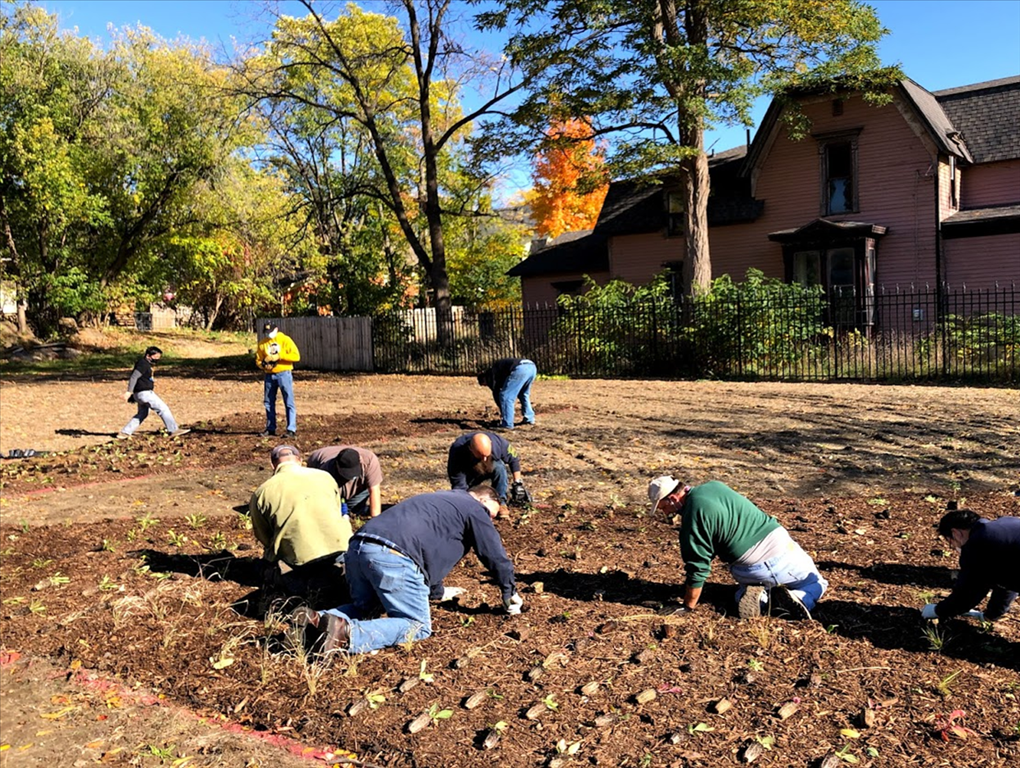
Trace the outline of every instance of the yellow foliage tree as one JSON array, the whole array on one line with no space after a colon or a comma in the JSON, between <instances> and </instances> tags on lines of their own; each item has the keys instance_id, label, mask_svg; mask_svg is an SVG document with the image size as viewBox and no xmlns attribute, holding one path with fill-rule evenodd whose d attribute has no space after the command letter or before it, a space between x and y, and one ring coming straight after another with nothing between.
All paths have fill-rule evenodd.
<instances>
[{"instance_id":1,"label":"yellow foliage tree","mask_svg":"<svg viewBox=\"0 0 1020 768\"><path fill-rule=\"evenodd\" d=\"M597 219L609 185L604 172L605 160L603 150L592 137L591 125L585 120L571 119L564 122L558 122L547 128L545 145L535 158L532 175L533 188L527 196L538 235L553 238L563 233L593 228Z\"/></svg>"}]
</instances>

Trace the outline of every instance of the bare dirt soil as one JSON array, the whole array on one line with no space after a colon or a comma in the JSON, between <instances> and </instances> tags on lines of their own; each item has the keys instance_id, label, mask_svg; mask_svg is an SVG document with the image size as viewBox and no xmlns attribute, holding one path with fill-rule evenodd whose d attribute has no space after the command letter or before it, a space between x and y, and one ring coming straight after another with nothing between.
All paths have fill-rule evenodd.
<instances>
[{"instance_id":1,"label":"bare dirt soil","mask_svg":"<svg viewBox=\"0 0 1020 768\"><path fill-rule=\"evenodd\" d=\"M1020 760L1020 634L1017 611L993 626L964 620L933 627L918 619L919 606L947 592L956 562L931 529L952 501L991 517L1020 513L1019 393L1011 390L693 382L539 381L535 389L539 426L512 432L537 507L499 525L526 601L526 613L512 619L492 610L499 597L470 555L446 582L469 590L459 602L433 610L434 636L413 646L311 666L282 646L280 616L255 612L259 551L239 509L269 472L268 449L278 441L256 437L263 426L259 378L226 370L184 369L158 379L158 391L193 433L175 441L157 434L153 416L130 442L111 439L131 414L119 398L126 370L75 376L6 375L0 384L0 452L29 447L47 454L0 465L0 643L3 648L1 765L293 765L301 757L208 723L296 740L318 764L340 762L347 749L361 764L394 766L563 765L650 766L815 765L827 756L847 765L1011 765ZM688 617L659 615L677 596L683 572L673 524L647 516L646 482L660 472L726 481L776 516L813 555L832 585L813 622L737 621L732 614L733 585L724 567L714 569L703 608ZM445 449L460 431L490 424L496 413L484 390L465 378L301 374L297 375L300 447L307 450L342 439L373 448L384 462L384 504L444 486ZM428 728L409 734L408 722L431 711Z\"/></svg>"}]
</instances>

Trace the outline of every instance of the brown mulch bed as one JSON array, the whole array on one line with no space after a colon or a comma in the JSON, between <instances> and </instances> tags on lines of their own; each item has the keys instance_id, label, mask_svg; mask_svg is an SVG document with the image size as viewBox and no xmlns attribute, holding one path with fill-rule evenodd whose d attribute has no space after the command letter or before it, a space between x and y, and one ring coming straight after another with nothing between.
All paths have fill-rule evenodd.
<instances>
[{"instance_id":1,"label":"brown mulch bed","mask_svg":"<svg viewBox=\"0 0 1020 768\"><path fill-rule=\"evenodd\" d=\"M538 765L569 757L571 764L710 766L739 763L750 744L764 744L759 765L803 765L834 752L865 765L1006 765L1019 758L1020 627L1014 615L992 627L961 620L933 629L917 615L920 605L949 588L955 559L942 550L930 527L947 500L907 495L882 499L775 500L762 506L780 517L818 561L832 585L813 623L794 623L768 618L739 623L731 614L733 587L724 569L717 568L706 590L707 605L691 616L665 617L657 612L677 597L682 568L673 526L632 509L588 506L538 509L516 521L499 523L526 599L526 613L510 619L489 608L499 599L471 556L446 581L469 590L458 604L434 609L434 636L410 647L309 666L280 645L280 621L244 616L242 612L257 582L257 554L243 519L138 518L79 526L2 527L4 604L0 627L4 646L113 675L198 710L313 743L335 744L379 765L397 766ZM1003 492L972 500L990 515L1017 513L1017 498ZM939 726L955 710L962 710L963 739ZM483 749L484 738L499 721L507 725L494 751ZM407 723L431 709L433 725L411 735ZM482 691L482 705L467 710L465 699ZM653 690L655 699L638 704L635 695ZM715 713L720 698L733 704L724 714ZM371 703L352 716L349 708L363 699ZM407 680L419 681L403 694L397 689Z\"/></svg>"}]
</instances>

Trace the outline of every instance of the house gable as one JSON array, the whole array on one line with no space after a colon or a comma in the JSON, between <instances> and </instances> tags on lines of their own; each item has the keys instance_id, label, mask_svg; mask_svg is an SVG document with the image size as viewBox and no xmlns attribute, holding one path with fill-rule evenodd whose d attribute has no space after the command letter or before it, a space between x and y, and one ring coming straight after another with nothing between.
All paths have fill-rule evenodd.
<instances>
[{"instance_id":1,"label":"house gable","mask_svg":"<svg viewBox=\"0 0 1020 768\"><path fill-rule=\"evenodd\" d=\"M713 278L726 273L739 281L751 267L781 279L804 273L804 264L818 265L820 283L826 285L826 264L845 273L851 250L859 288L933 285L964 273L973 284L988 285L1000 280L1020 280L1020 251L1011 251L1020 230L1020 156L1020 76L932 94L910 79L893 86L891 103L873 106L859 94L804 94L800 103L811 127L807 136L793 141L782 119L782 106L775 100L746 154L741 148L710 158L712 193L708 204ZM684 257L683 237L666 237L666 199L672 188L668 176L655 184L614 182L589 243L598 248L598 257L580 262L566 250L562 260L551 253L527 272L536 280L567 279L561 268L571 264L637 283L646 282L664 268L679 269Z\"/></svg>"}]
</instances>

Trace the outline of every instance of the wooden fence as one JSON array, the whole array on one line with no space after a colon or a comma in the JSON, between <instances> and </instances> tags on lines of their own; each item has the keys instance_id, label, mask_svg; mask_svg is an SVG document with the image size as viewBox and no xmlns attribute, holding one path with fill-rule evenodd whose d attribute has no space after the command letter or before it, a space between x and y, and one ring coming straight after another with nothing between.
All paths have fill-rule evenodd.
<instances>
[{"instance_id":1,"label":"wooden fence","mask_svg":"<svg viewBox=\"0 0 1020 768\"><path fill-rule=\"evenodd\" d=\"M256 323L256 332L259 336L264 323L268 321L274 323L297 344L302 358L297 368L330 371L364 371L369 372L374 370L374 360L372 334L372 319L364 317L289 317L285 318L259 318Z\"/></svg>"}]
</instances>

